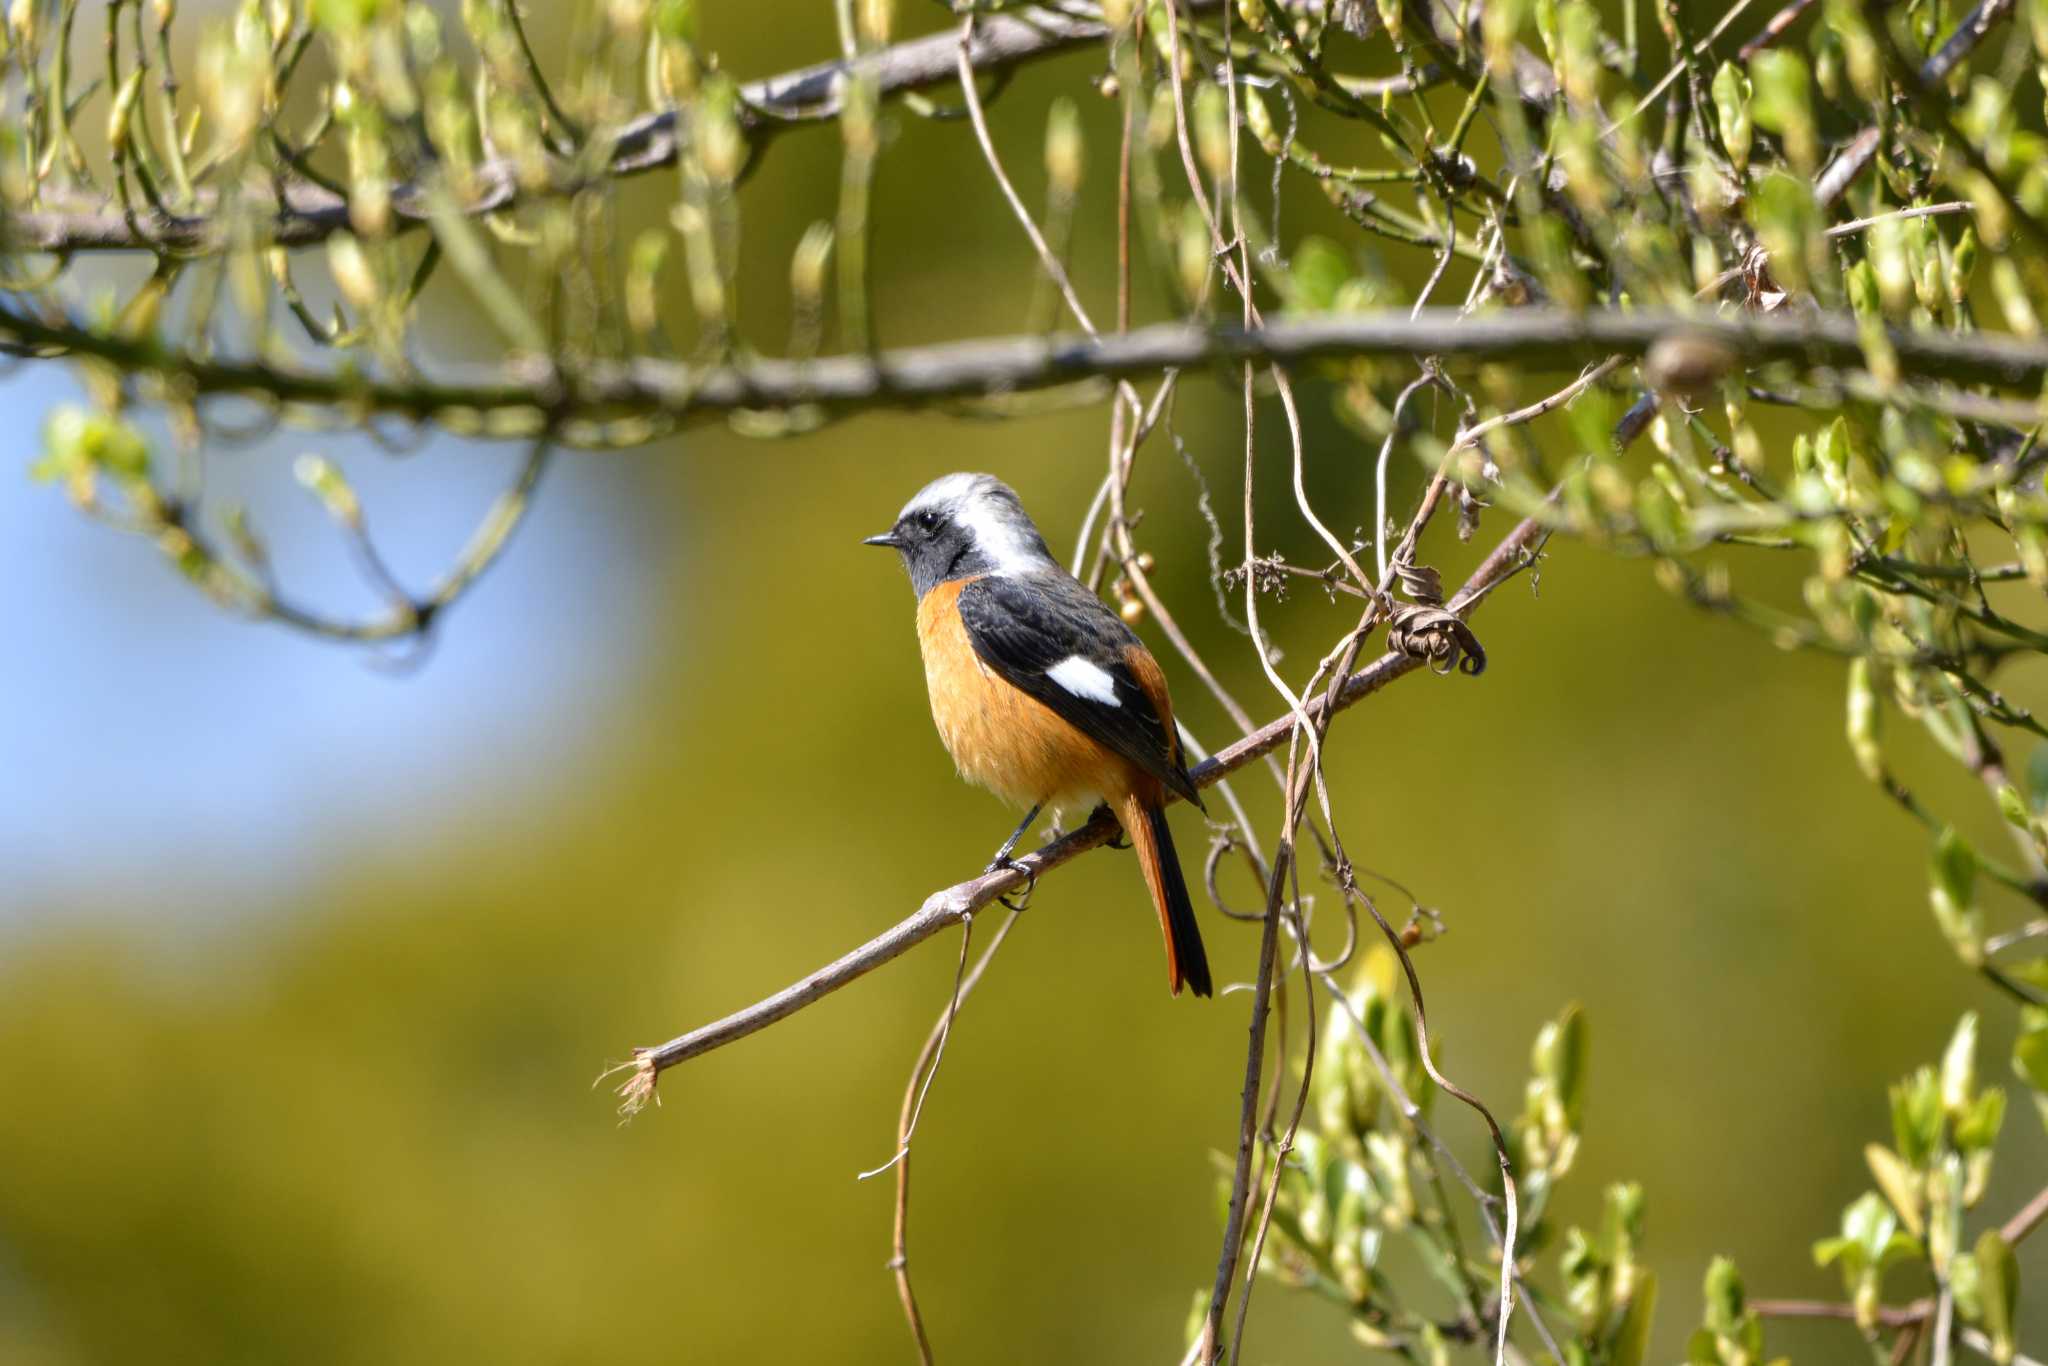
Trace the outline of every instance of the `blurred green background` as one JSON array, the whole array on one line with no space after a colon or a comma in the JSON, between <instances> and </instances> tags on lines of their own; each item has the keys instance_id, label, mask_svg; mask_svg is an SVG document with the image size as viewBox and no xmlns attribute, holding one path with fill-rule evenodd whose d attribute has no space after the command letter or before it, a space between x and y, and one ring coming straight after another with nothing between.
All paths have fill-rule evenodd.
<instances>
[{"instance_id":1,"label":"blurred green background","mask_svg":"<svg viewBox=\"0 0 2048 1366\"><path fill-rule=\"evenodd\" d=\"M923 480L960 467L1000 473L1065 548L1103 463L1105 411L1095 408L1000 424L938 414L864 419L776 445L703 429L636 456L569 456L543 491L544 517L416 672L393 676L275 631L223 622L139 547L87 527L20 479L0 484L10 611L32 646L1 666L12 809L72 812L18 849L62 868L0 892L0 1362L905 1360L909 1346L887 1273L890 1185L854 1176L888 1158L905 1071L950 986L956 940L939 940L777 1028L668 1074L660 1107L619 1128L599 1067L777 988L907 914L927 892L980 868L1012 816L958 783L930 727L901 570L860 545ZM1593 1028L1589 1137L1558 1211L1589 1220L1608 1180L1645 1183L1663 1356L1677 1356L1710 1255L1734 1254L1754 1294L1840 1296L1808 1251L1867 1184L1860 1147L1888 1135L1884 1084L1938 1054L1960 1010L1986 1010L1985 1070L2003 1076L2012 1016L1952 959L1926 911L1924 837L1859 778L1841 741L1841 673L1665 597L1642 566L1563 545L1477 619L1493 665L1481 679L1413 677L1344 717L1329 746L1340 820L1353 855L1442 910L1450 932L1417 955L1451 1076L1512 1113L1537 1025L1576 999ZM938 1353L953 1360L1166 1360L1214 1263L1220 1225L1211 1156L1233 1142L1248 997L1168 999L1154 921L1128 855L1100 854L1049 879L957 1027L917 1142L912 1261ZM962 125L896 115L876 190L878 325L889 344L1014 330L1032 289L1029 257ZM836 200L837 138L814 130L779 139L745 192L743 302L757 344L780 345L788 249ZM1256 714L1279 708L1210 594L1190 472L1155 441L1133 487L1164 594ZM1113 106L1092 94L1099 53L1026 70L992 109L1008 164L1035 203L1046 102L1080 99L1093 137L1076 250L1083 289L1107 298ZM708 14L707 41L744 77L831 55L829 7ZM1369 522L1369 453L1310 381L1304 404L1319 506L1344 530ZM467 456L449 444L404 463L368 455L353 465L374 516L429 506L449 546L461 532L442 495ZM1248 1336L1252 1361L1355 1357L1333 1311L1264 1285ZM1242 433L1225 385L1189 379L1177 431L1227 510L1237 497ZM2048 1172L2039 1124L2016 1104L1985 1216L2003 1218ZM1352 614L1301 590L1268 610L1297 679ZM1264 446L1261 550L1320 562L1283 489L1284 450ZM1902 736L1911 780L1987 834L1980 795ZM1851 1329L1775 1324L1771 1343L1805 1361L1851 1358ZM1204 914L1220 978L1250 976L1257 931ZM271 723L329 746L257 784ZM1228 722L1169 658L1181 714L1216 744ZM239 478L282 482L297 436L240 458ZM25 431L52 392L17 378L0 398ZM1289 194L1286 230L1341 231L1314 197ZM1507 523L1490 515L1474 547L1432 543L1450 579ZM1483 1168L1481 1130L1444 1105L1441 1126ZM429 737L386 723L439 686ZM1176 812L1184 855L1200 858L1199 818ZM425 774L408 751L463 734ZM1269 827L1274 801L1250 778L1241 789ZM1388 268L1414 282L1428 263L1390 251ZM158 820L181 821L175 849L150 844ZM2048 1283L2048 1260L2027 1246L2024 1277ZM2048 1331L2037 1291L2023 1344Z\"/></svg>"}]
</instances>

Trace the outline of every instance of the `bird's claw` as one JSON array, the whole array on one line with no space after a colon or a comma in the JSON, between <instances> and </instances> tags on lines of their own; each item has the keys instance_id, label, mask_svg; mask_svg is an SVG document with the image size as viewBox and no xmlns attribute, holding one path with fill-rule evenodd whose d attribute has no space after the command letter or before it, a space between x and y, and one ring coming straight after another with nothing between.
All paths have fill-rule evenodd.
<instances>
[{"instance_id":1,"label":"bird's claw","mask_svg":"<svg viewBox=\"0 0 2048 1366\"><path fill-rule=\"evenodd\" d=\"M995 899L1011 911L1020 913L1027 908L1035 888L1036 874L1030 866L1017 859L1005 855L992 860L984 870L984 876L1006 870L1021 874L1026 879L1021 893L1001 894Z\"/></svg>"}]
</instances>

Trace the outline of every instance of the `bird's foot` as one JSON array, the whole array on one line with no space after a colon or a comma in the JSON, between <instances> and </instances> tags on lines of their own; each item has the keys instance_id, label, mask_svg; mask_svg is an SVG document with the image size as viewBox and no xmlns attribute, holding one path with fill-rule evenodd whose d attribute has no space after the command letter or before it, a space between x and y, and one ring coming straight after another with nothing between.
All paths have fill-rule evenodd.
<instances>
[{"instance_id":1,"label":"bird's foot","mask_svg":"<svg viewBox=\"0 0 2048 1366\"><path fill-rule=\"evenodd\" d=\"M1036 877L1035 871L1028 865L1012 857L1004 850L984 868L984 876L1003 871L1011 871L1021 874L1025 880L1022 891L997 896L997 900L1011 911L1020 913L1027 909L1035 889Z\"/></svg>"},{"instance_id":2,"label":"bird's foot","mask_svg":"<svg viewBox=\"0 0 2048 1366\"><path fill-rule=\"evenodd\" d=\"M1118 832L1110 837L1106 842L1109 848L1121 850L1126 850L1132 847L1127 835L1119 825ZM1099 817L1111 814L1109 806L1105 803L1097 806L1090 816L1091 821Z\"/></svg>"}]
</instances>

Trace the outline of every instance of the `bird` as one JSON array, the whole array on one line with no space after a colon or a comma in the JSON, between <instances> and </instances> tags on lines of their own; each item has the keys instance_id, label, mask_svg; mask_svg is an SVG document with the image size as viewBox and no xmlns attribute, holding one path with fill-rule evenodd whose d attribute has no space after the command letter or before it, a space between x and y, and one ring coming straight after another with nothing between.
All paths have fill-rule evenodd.
<instances>
[{"instance_id":1,"label":"bird","mask_svg":"<svg viewBox=\"0 0 2048 1366\"><path fill-rule=\"evenodd\" d=\"M1165 674L1126 622L1055 560L1014 490L989 474L954 473L928 483L904 506L891 529L863 543L899 551L917 600L916 621L933 720L961 776L1027 813L984 871L1018 867L1011 854L1042 811L1111 809L1134 850L1163 929L1170 991L1211 996L1212 978L1198 923L1163 808L1173 795L1202 806L1175 727Z\"/></svg>"}]
</instances>

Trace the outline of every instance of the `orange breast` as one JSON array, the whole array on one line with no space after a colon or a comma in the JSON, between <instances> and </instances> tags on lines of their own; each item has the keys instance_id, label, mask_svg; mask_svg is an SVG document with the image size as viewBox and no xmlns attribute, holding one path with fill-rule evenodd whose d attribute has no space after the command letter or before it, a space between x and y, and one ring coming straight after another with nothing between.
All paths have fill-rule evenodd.
<instances>
[{"instance_id":1,"label":"orange breast","mask_svg":"<svg viewBox=\"0 0 2048 1366\"><path fill-rule=\"evenodd\" d=\"M970 579L936 584L919 603L918 629L935 725L962 776L1020 807L1041 805L1082 813L1099 800L1117 800L1146 779L1126 760L1092 740L1041 703L1009 684L979 659L960 619L956 601Z\"/></svg>"}]
</instances>

